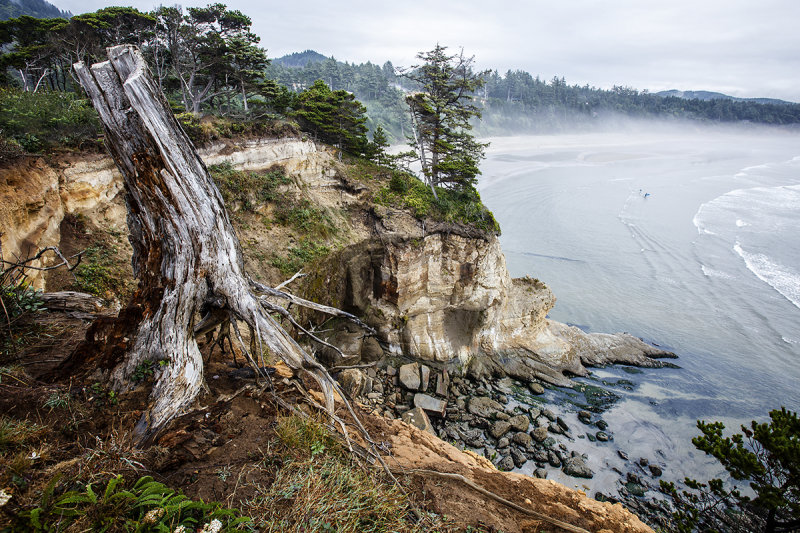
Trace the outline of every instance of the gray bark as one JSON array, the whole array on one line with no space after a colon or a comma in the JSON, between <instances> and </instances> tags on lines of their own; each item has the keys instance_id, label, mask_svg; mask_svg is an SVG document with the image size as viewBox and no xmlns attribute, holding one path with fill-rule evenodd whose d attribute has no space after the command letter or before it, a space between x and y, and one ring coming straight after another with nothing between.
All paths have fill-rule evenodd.
<instances>
[{"instance_id":1,"label":"gray bark","mask_svg":"<svg viewBox=\"0 0 800 533\"><path fill-rule=\"evenodd\" d=\"M246 275L240 246L218 190L186 135L180 127L150 74L141 53L134 47L125 45L108 48L109 61L87 67L81 63L74 65L78 78L101 117L106 133L106 143L123 175L126 187L134 272L140 284L129 309L136 308L141 319L126 347L125 357L110 372L116 389L128 388L128 378L139 363L156 359L170 361L157 378L151 393L151 403L136 426L135 433L140 441L150 438L190 404L200 391L203 379L203 361L194 334L196 316L201 307L223 310L235 319L243 321L257 334L265 350L279 356L293 369L307 371L317 380L325 395L328 410L332 412L334 384L328 373L289 336L265 311L251 289Z\"/></svg>"}]
</instances>

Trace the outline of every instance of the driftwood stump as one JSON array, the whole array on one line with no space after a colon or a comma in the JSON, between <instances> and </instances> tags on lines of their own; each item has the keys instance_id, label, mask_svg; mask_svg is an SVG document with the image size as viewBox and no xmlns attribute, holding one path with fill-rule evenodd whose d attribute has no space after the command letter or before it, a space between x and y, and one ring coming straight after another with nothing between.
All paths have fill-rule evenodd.
<instances>
[{"instance_id":1,"label":"driftwood stump","mask_svg":"<svg viewBox=\"0 0 800 533\"><path fill-rule=\"evenodd\" d=\"M152 388L151 402L134 430L140 442L147 440L195 399L203 383L203 360L195 339L200 309L204 314L202 329L230 320L245 322L254 333L260 351L279 355L292 369L308 371L317 381L326 397L326 407L332 414L335 383L327 372L267 313L244 269L241 248L219 192L186 134L180 127L137 48L125 45L107 49L109 60L88 67L79 62L74 66L77 76L99 114L104 125L107 146L124 177L134 272L140 283L131 303L112 324L93 330L94 338L82 348L85 352L104 344L105 356L83 353L83 360L99 361L109 370L113 386L119 390L129 387L129 378L139 363L155 360L168 360Z\"/></svg>"}]
</instances>

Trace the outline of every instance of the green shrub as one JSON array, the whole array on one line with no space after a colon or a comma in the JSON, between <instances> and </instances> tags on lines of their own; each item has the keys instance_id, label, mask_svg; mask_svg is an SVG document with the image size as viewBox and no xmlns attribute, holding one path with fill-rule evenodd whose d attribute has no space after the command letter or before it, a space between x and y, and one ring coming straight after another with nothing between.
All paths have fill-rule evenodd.
<instances>
[{"instance_id":1,"label":"green shrub","mask_svg":"<svg viewBox=\"0 0 800 533\"><path fill-rule=\"evenodd\" d=\"M314 241L303 239L298 245L289 247L287 257L283 257L277 256L272 259L271 264L280 270L283 275L290 275L298 271L307 264L326 255L330 252L329 248Z\"/></svg>"},{"instance_id":2,"label":"green shrub","mask_svg":"<svg viewBox=\"0 0 800 533\"><path fill-rule=\"evenodd\" d=\"M35 153L59 146L82 148L88 146L97 146L97 142L102 130L96 113L86 100L73 93L42 91L34 93L12 88L0 88L0 129L7 138L13 140L27 152Z\"/></svg>"},{"instance_id":3,"label":"green shrub","mask_svg":"<svg viewBox=\"0 0 800 533\"><path fill-rule=\"evenodd\" d=\"M116 249L113 245L96 244L86 249L81 262L74 272L76 277L78 289L97 296L107 298L117 296L126 290L125 283L118 272L115 257Z\"/></svg>"},{"instance_id":4,"label":"green shrub","mask_svg":"<svg viewBox=\"0 0 800 533\"><path fill-rule=\"evenodd\" d=\"M315 207L308 199L303 199L294 203L287 200L280 203L275 206L275 218L281 224L290 226L304 233L317 237L326 238L336 233L337 230L332 220L325 210Z\"/></svg>"},{"instance_id":5,"label":"green shrub","mask_svg":"<svg viewBox=\"0 0 800 533\"><path fill-rule=\"evenodd\" d=\"M279 191L280 185L287 185L291 183L291 179L287 177L281 168L265 172L248 172L235 169L230 161L209 166L209 172L219 188L225 202L231 208L237 203L246 211L253 211L257 205L279 200L283 198Z\"/></svg>"},{"instance_id":6,"label":"green shrub","mask_svg":"<svg viewBox=\"0 0 800 533\"><path fill-rule=\"evenodd\" d=\"M40 504L35 508L26 510L15 516L10 531L61 531L65 530L96 531L193 531L216 520L220 522L221 531L232 531L249 519L240 516L238 511L225 508L219 504L194 501L147 476L141 478L127 490L122 475L110 479L101 490L97 490L89 483L81 490L69 491L58 497L54 495L58 479L54 478L45 489Z\"/></svg>"}]
</instances>

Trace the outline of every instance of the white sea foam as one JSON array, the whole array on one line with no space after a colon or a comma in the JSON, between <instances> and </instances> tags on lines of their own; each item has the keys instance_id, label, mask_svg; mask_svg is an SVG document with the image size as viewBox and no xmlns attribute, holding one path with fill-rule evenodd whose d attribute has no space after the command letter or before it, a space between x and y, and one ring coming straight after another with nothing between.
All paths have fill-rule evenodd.
<instances>
[{"instance_id":1,"label":"white sea foam","mask_svg":"<svg viewBox=\"0 0 800 533\"><path fill-rule=\"evenodd\" d=\"M750 226L750 224L740 219L737 219L736 221L736 225L737 227L741 227Z\"/></svg>"},{"instance_id":2,"label":"white sea foam","mask_svg":"<svg viewBox=\"0 0 800 533\"><path fill-rule=\"evenodd\" d=\"M701 264L701 269L703 273L706 277L712 278L727 279L735 279L735 277L725 272L707 267L706 265Z\"/></svg>"},{"instance_id":3,"label":"white sea foam","mask_svg":"<svg viewBox=\"0 0 800 533\"><path fill-rule=\"evenodd\" d=\"M774 261L764 254L747 252L741 246L738 241L734 246L734 251L744 260L747 267L753 273L760 279L772 287L797 307L800 308L800 273L796 272L789 268Z\"/></svg>"}]
</instances>

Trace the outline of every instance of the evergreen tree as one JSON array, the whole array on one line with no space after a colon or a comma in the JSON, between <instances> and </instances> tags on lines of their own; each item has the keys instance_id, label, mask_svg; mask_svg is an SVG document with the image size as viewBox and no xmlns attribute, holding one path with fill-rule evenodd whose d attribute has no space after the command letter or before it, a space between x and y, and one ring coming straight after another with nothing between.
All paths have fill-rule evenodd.
<instances>
[{"instance_id":1,"label":"evergreen tree","mask_svg":"<svg viewBox=\"0 0 800 533\"><path fill-rule=\"evenodd\" d=\"M691 440L695 446L718 460L734 480L748 482L756 498L741 494L736 488L726 488L722 480L713 478L706 484L686 477L685 483L690 490L679 492L672 483L661 482L662 491L671 495L676 507L675 517L677 530L687 533L699 529L705 531L756 531L766 533L796 531L800 530L800 419L796 413L783 408L769 412L771 423L752 422L749 428L742 425L742 433L723 438L724 425L720 422L707 423L699 420L697 426L703 434Z\"/></svg>"},{"instance_id":2,"label":"evergreen tree","mask_svg":"<svg viewBox=\"0 0 800 533\"><path fill-rule=\"evenodd\" d=\"M445 47L438 44L432 51L418 53L417 57L424 62L403 74L418 85L420 90L407 96L406 100L411 112L413 131L412 144L417 153L425 180L436 197L436 186L444 186L459 189L465 189L473 186L480 172L478 165L484 154L485 144L477 142L471 132L470 119L481 117L480 109L473 101L473 93L485 84L484 73L475 73L472 68L474 58L465 57L462 49L458 55L448 55Z\"/></svg>"},{"instance_id":3,"label":"evergreen tree","mask_svg":"<svg viewBox=\"0 0 800 533\"><path fill-rule=\"evenodd\" d=\"M292 114L300 123L301 127L315 135L319 140L339 147L345 152L357 155L364 155L367 148L366 108L356 99L354 95L343 90L332 91L324 81L318 79L312 86L298 95L294 104L295 110Z\"/></svg>"}]
</instances>

